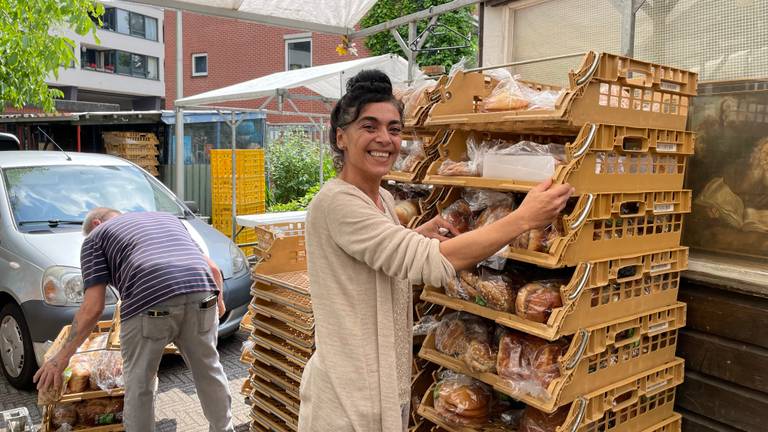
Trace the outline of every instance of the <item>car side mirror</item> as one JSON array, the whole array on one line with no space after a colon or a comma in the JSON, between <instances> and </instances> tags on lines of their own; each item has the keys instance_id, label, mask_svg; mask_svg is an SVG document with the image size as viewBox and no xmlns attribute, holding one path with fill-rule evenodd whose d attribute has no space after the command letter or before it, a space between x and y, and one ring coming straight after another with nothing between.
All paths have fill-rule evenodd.
<instances>
[{"instance_id":1,"label":"car side mirror","mask_svg":"<svg viewBox=\"0 0 768 432\"><path fill-rule=\"evenodd\" d=\"M198 204L194 201L184 201L184 203L189 209L193 214L198 214L200 210Z\"/></svg>"}]
</instances>

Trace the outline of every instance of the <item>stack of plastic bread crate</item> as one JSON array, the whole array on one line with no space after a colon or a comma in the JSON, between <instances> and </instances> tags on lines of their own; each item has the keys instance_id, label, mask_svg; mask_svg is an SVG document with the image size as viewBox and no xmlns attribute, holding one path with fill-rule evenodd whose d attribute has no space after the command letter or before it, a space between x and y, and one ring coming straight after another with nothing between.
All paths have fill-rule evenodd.
<instances>
[{"instance_id":1,"label":"stack of plastic bread crate","mask_svg":"<svg viewBox=\"0 0 768 432\"><path fill-rule=\"evenodd\" d=\"M108 154L114 155L130 161L139 166L154 176L159 176L157 156L159 153L157 148L159 141L154 133L134 132L105 132L101 135L104 141L105 149Z\"/></svg>"},{"instance_id":2,"label":"stack of plastic bread crate","mask_svg":"<svg viewBox=\"0 0 768 432\"><path fill-rule=\"evenodd\" d=\"M418 404L418 414L429 422L414 418L413 431L516 430L522 432L626 432L678 432L681 418L673 412L675 389L683 380L683 360L675 357L678 329L685 325L685 304L676 301L681 272L687 268L688 249L680 246L683 217L691 208L691 191L683 189L685 169L694 149L694 135L685 129L690 100L696 93L697 75L683 70L614 55L589 52L576 71L570 71L566 88L513 80L526 88L520 94L538 94L549 91L558 96L550 108L534 109L486 109L485 102L499 95L499 74L459 71L426 92L415 129L440 137L437 157L422 176L407 180L433 185L436 211L422 212L422 223L438 212L455 221L468 221L467 230L497 205L499 196L518 205L535 184L548 176L556 184L569 183L576 189L561 217L546 229L527 232L497 254L494 267L464 272L448 287L423 287L420 299L443 308L440 321L424 339L418 356L442 368L432 373L435 382ZM533 181L521 152L481 151L529 141L561 153L551 171ZM479 165L472 154L484 154ZM499 258L507 259L503 267L498 267Z\"/></svg>"},{"instance_id":3,"label":"stack of plastic bread crate","mask_svg":"<svg viewBox=\"0 0 768 432\"><path fill-rule=\"evenodd\" d=\"M266 185L264 151L260 149L237 149L235 153L235 209L236 215L247 215L264 213L266 209ZM212 225L227 236L232 236L233 211L232 205L233 199L232 150L215 149L210 151L211 173L211 221ZM251 230L242 230L233 241L239 244L255 242L255 233ZM246 255L251 255L251 248L245 248Z\"/></svg>"},{"instance_id":4,"label":"stack of plastic bread crate","mask_svg":"<svg viewBox=\"0 0 768 432\"><path fill-rule=\"evenodd\" d=\"M314 320L307 273L304 234L304 221L260 225L255 228L258 246L254 249L259 260L252 270L253 283L251 292L253 297L248 311L241 324L241 328L249 332L251 336L244 345L241 361L249 366L249 379L245 382L241 391L251 403L251 431L296 431L298 426L299 400L299 387L303 369L314 350Z\"/></svg>"}]
</instances>

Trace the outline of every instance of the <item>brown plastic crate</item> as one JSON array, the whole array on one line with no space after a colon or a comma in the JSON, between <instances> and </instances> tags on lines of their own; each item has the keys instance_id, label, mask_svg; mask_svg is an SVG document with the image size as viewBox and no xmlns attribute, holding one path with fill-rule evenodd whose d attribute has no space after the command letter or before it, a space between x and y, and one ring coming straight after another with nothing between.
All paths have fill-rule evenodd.
<instances>
[{"instance_id":1,"label":"brown plastic crate","mask_svg":"<svg viewBox=\"0 0 768 432\"><path fill-rule=\"evenodd\" d=\"M158 145L159 141L154 133L148 132L118 131L111 132L102 132L102 138L110 143L144 144L154 145Z\"/></svg>"},{"instance_id":2,"label":"brown plastic crate","mask_svg":"<svg viewBox=\"0 0 768 432\"><path fill-rule=\"evenodd\" d=\"M299 416L299 400L291 397L278 386L259 376L253 376L250 380L253 386L253 390L251 394L251 399L257 399L260 394L264 396L275 400L283 405L288 411L296 416Z\"/></svg>"},{"instance_id":3,"label":"brown plastic crate","mask_svg":"<svg viewBox=\"0 0 768 432\"><path fill-rule=\"evenodd\" d=\"M292 397L298 401L300 397L299 392L300 382L295 380L279 369L257 360L251 367L249 371L251 377L258 375L261 378L274 384L282 389Z\"/></svg>"},{"instance_id":4,"label":"brown plastic crate","mask_svg":"<svg viewBox=\"0 0 768 432\"><path fill-rule=\"evenodd\" d=\"M295 364L290 362L278 352L257 345L253 347L253 352L255 359L278 369L284 372L288 376L298 382L300 382L303 371L303 368Z\"/></svg>"},{"instance_id":5,"label":"brown plastic crate","mask_svg":"<svg viewBox=\"0 0 768 432\"><path fill-rule=\"evenodd\" d=\"M257 423L271 432L292 432L297 430L297 425L294 427L288 424L282 419L274 414L269 409L265 409L258 405L254 404L252 407L251 412L252 423Z\"/></svg>"},{"instance_id":6,"label":"brown plastic crate","mask_svg":"<svg viewBox=\"0 0 768 432\"><path fill-rule=\"evenodd\" d=\"M125 430L123 423L117 423L115 424L88 427L86 426L76 426L72 430L79 432L120 432ZM55 428L52 423L52 411L53 405L47 405L42 407L42 419L40 432L57 432L59 428ZM122 393L118 395L102 396L103 398L122 397ZM73 403L77 401L63 401L59 403Z\"/></svg>"},{"instance_id":7,"label":"brown plastic crate","mask_svg":"<svg viewBox=\"0 0 768 432\"><path fill-rule=\"evenodd\" d=\"M530 263L547 268L572 267L584 262L651 252L679 246L682 230L683 215L691 211L691 190L678 190L676 191L600 193L580 195L571 213L563 216L563 233L552 241L549 252L538 252L509 247L504 254L507 258ZM453 188L447 198L437 206L440 212L461 196L461 188Z\"/></svg>"},{"instance_id":8,"label":"brown plastic crate","mask_svg":"<svg viewBox=\"0 0 768 432\"><path fill-rule=\"evenodd\" d=\"M249 339L256 344L277 352L285 356L290 361L302 368L305 366L311 354L309 354L304 350L298 348L284 340L274 336L258 330L254 330L254 331Z\"/></svg>"},{"instance_id":9,"label":"brown plastic crate","mask_svg":"<svg viewBox=\"0 0 768 432\"><path fill-rule=\"evenodd\" d=\"M307 314L288 306L258 298L252 298L251 305L258 315L274 318L287 323L293 327L303 331L309 334L313 334L314 330L314 318L312 314Z\"/></svg>"},{"instance_id":10,"label":"brown plastic crate","mask_svg":"<svg viewBox=\"0 0 768 432\"><path fill-rule=\"evenodd\" d=\"M297 347L309 352L314 351L314 333L310 334L290 326L288 324L273 318L260 317L254 321L254 328L276 336L288 342Z\"/></svg>"},{"instance_id":11,"label":"brown plastic crate","mask_svg":"<svg viewBox=\"0 0 768 432\"><path fill-rule=\"evenodd\" d=\"M561 376L553 380L542 394L534 395L521 390L512 383L494 373L475 373L468 370L463 361L442 353L435 348L434 334L429 335L422 346L419 356L442 366L486 382L501 392L543 411L552 412L583 395L619 381L626 377L661 365L674 359L678 330L685 325L685 303L678 303L673 306L655 310L650 313L635 316L598 327L587 328L578 332L571 341L568 350L558 361Z\"/></svg>"},{"instance_id":12,"label":"brown plastic crate","mask_svg":"<svg viewBox=\"0 0 768 432\"><path fill-rule=\"evenodd\" d=\"M459 129L530 132L551 131L561 133L573 133L586 123L595 122L667 129L684 130L690 105L690 98L696 95L697 73L605 53L588 52L578 70L569 72L569 84L557 100L554 110L531 110L488 112L481 112L482 100L491 94L497 83L495 79L478 72L457 72L443 87L439 87L441 94L440 102L433 105L424 124L428 127L447 127ZM560 90L558 86L527 82L532 88Z\"/></svg>"},{"instance_id":13,"label":"brown plastic crate","mask_svg":"<svg viewBox=\"0 0 768 432\"><path fill-rule=\"evenodd\" d=\"M307 294L302 294L293 289L286 288L281 286L274 286L255 281L252 286L251 294L258 298L288 306L306 314L313 314L312 305L310 296ZM295 272L295 276L302 278L306 278L306 272Z\"/></svg>"},{"instance_id":14,"label":"brown plastic crate","mask_svg":"<svg viewBox=\"0 0 768 432\"><path fill-rule=\"evenodd\" d=\"M282 421L293 430L298 429L298 415L293 413L277 400L267 397L251 398L252 406L252 413L254 408L271 414Z\"/></svg>"},{"instance_id":15,"label":"brown plastic crate","mask_svg":"<svg viewBox=\"0 0 768 432\"><path fill-rule=\"evenodd\" d=\"M644 432L682 432L682 417L679 413L674 413L671 417L643 431Z\"/></svg>"},{"instance_id":16,"label":"brown plastic crate","mask_svg":"<svg viewBox=\"0 0 768 432\"><path fill-rule=\"evenodd\" d=\"M445 86L448 80L448 76L442 75L437 81L433 89L428 91L423 91L420 95L415 95L416 99L409 102L409 109L404 114L404 127L410 131L419 131L423 126L431 107L440 100L441 96L440 88Z\"/></svg>"},{"instance_id":17,"label":"brown plastic crate","mask_svg":"<svg viewBox=\"0 0 768 432\"><path fill-rule=\"evenodd\" d=\"M501 325L522 331L549 340L576 333L579 329L597 325L626 317L628 313L640 313L676 303L681 272L688 268L688 248L680 247L663 251L588 262L579 264L567 284L561 286L560 290L563 306L553 310L547 322L539 323L527 320L513 313L499 311L468 301L448 296L442 288L426 286L421 295L422 300L458 311L463 311L490 319Z\"/></svg>"},{"instance_id":18,"label":"brown plastic crate","mask_svg":"<svg viewBox=\"0 0 768 432\"><path fill-rule=\"evenodd\" d=\"M240 391L241 395L246 396L244 397L249 397L253 390L253 386L251 382L251 381L250 377L249 379L245 379L241 387Z\"/></svg>"},{"instance_id":19,"label":"brown plastic crate","mask_svg":"<svg viewBox=\"0 0 768 432\"><path fill-rule=\"evenodd\" d=\"M500 133L479 134L479 139L502 139L512 142L528 140L543 144L554 143L565 143L566 162L555 169L553 180L555 184L568 183L575 188L577 194L604 192L627 192L677 190L682 188L688 157L693 154L695 139L693 132L587 123L583 126L576 137L569 139L558 136L522 136L518 134ZM443 176L438 174L439 169L445 159L461 160L467 152L466 142L471 132L457 129L441 148L441 158L432 164L424 177L423 183L439 185L450 185L514 191L529 191L537 182L469 176Z\"/></svg>"},{"instance_id":20,"label":"brown plastic crate","mask_svg":"<svg viewBox=\"0 0 768 432\"><path fill-rule=\"evenodd\" d=\"M673 429L664 429L670 421L674 424L674 410L675 387L683 382L684 362L681 358L651 370L641 373L615 384L582 396L571 404L566 421L556 430L572 432L678 432ZM434 408L434 391L427 391L418 411L420 415L449 432L473 432L477 429L455 427L445 422Z\"/></svg>"},{"instance_id":21,"label":"brown plastic crate","mask_svg":"<svg viewBox=\"0 0 768 432\"><path fill-rule=\"evenodd\" d=\"M254 328L253 325L253 320L255 312L249 309L243 317L239 325L239 329L248 333L252 332Z\"/></svg>"}]
</instances>

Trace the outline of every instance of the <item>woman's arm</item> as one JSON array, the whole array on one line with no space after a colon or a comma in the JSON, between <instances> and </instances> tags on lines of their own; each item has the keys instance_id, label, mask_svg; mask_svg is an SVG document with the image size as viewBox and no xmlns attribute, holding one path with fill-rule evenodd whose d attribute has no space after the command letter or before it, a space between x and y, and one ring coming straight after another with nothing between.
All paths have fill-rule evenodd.
<instances>
[{"instance_id":1,"label":"woman's arm","mask_svg":"<svg viewBox=\"0 0 768 432\"><path fill-rule=\"evenodd\" d=\"M459 235L440 244L440 251L457 270L467 269L497 252L515 238L532 229L547 226L559 215L573 191L572 187L568 184L552 186L550 179L534 187L528 194L517 210L496 222L478 229Z\"/></svg>"}]
</instances>

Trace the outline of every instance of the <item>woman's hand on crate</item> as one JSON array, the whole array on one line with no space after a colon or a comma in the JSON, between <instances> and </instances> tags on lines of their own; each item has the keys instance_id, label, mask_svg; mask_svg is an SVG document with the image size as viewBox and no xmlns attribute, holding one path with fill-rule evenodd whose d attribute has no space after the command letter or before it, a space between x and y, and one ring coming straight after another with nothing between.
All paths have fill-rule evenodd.
<instances>
[{"instance_id":1,"label":"woman's hand on crate","mask_svg":"<svg viewBox=\"0 0 768 432\"><path fill-rule=\"evenodd\" d=\"M524 221L527 227L526 231L533 229L546 227L552 223L564 208L568 199L576 190L568 184L553 185L551 178L537 185L528 193L523 201L515 212L519 215L519 220Z\"/></svg>"}]
</instances>

